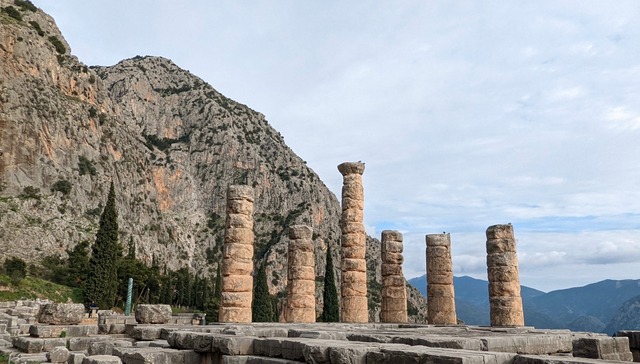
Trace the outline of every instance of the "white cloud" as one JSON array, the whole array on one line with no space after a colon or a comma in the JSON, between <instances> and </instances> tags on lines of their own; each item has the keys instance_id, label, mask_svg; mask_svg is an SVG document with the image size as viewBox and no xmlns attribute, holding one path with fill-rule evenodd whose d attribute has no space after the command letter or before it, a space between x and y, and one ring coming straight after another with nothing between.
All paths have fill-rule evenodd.
<instances>
[{"instance_id":1,"label":"white cloud","mask_svg":"<svg viewBox=\"0 0 640 364\"><path fill-rule=\"evenodd\" d=\"M259 111L285 136L287 142L338 196L342 182L335 166L344 161L362 160L368 163L364 177L366 230L373 233L396 224L405 234L406 276L424 272L424 234L445 231L452 232L454 264L461 272L483 275L485 228L491 224L514 222L521 255L523 282L538 288L564 287L591 279L614 278L633 273L624 257L635 257L640 201L638 160L640 121L640 86L637 59L640 49L639 9L635 1L618 1L614 7L604 2L568 3L548 0L524 3L498 2L489 4L410 1L401 4L329 1L321 3L290 1L265 4L258 1L184 4L167 1L105 2L35 0L35 4L51 11L79 58L90 64L112 64L121 58L147 54L164 55L211 83L217 90Z\"/></svg>"}]
</instances>

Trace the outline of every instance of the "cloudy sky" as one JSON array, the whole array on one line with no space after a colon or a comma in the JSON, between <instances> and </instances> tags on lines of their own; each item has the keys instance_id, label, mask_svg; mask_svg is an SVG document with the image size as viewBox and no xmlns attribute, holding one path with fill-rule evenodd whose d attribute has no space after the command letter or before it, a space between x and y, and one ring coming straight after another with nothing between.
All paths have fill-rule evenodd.
<instances>
[{"instance_id":1,"label":"cloudy sky","mask_svg":"<svg viewBox=\"0 0 640 364\"><path fill-rule=\"evenodd\" d=\"M288 145L314 169L336 195L340 195L341 177L335 166L344 161L365 161L365 225L375 237L384 229L398 229L405 234L405 276L412 277L425 274L424 234L451 232L455 274L486 279L484 230L492 224L513 223L518 244L522 284L546 291L581 285L605 279L640 279L640 8L637 1L378 1L210 1L138 0L134 1L34 0L35 4L53 15L75 54L88 65L111 65L137 55L161 55L204 79L223 94L265 114L270 123L283 134Z\"/></svg>"}]
</instances>

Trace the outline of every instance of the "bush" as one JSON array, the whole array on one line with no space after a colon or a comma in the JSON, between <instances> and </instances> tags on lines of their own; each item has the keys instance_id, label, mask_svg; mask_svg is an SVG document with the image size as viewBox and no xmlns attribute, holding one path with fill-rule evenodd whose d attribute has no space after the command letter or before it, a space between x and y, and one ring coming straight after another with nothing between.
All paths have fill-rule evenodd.
<instances>
[{"instance_id":1,"label":"bush","mask_svg":"<svg viewBox=\"0 0 640 364\"><path fill-rule=\"evenodd\" d=\"M51 191L57 191L62 192L65 196L69 194L72 188L72 184L69 181L65 180L57 180L59 181L55 182L51 189L53 190Z\"/></svg>"},{"instance_id":2,"label":"bush","mask_svg":"<svg viewBox=\"0 0 640 364\"><path fill-rule=\"evenodd\" d=\"M8 6L4 8L2 8L2 12L5 13L10 17L19 21L23 21L22 16L20 12L12 6Z\"/></svg>"},{"instance_id":3,"label":"bush","mask_svg":"<svg viewBox=\"0 0 640 364\"><path fill-rule=\"evenodd\" d=\"M28 199L32 198L35 199L39 199L41 198L40 193L40 189L36 187L30 186L26 186L28 187L24 187L22 192L19 197L20 197L24 199Z\"/></svg>"},{"instance_id":4,"label":"bush","mask_svg":"<svg viewBox=\"0 0 640 364\"><path fill-rule=\"evenodd\" d=\"M23 10L27 10L32 12L36 12L37 10L37 8L31 1L27 0L14 0L14 4L18 6Z\"/></svg>"},{"instance_id":5,"label":"bush","mask_svg":"<svg viewBox=\"0 0 640 364\"><path fill-rule=\"evenodd\" d=\"M60 54L65 54L66 52L66 48L62 42L55 36L50 36L48 39L51 44L55 47L56 51Z\"/></svg>"},{"instance_id":6,"label":"bush","mask_svg":"<svg viewBox=\"0 0 640 364\"><path fill-rule=\"evenodd\" d=\"M94 176L98 173L92 161L83 156L80 156L79 159L78 166L79 170L79 174L82 175L88 174L92 176Z\"/></svg>"},{"instance_id":7,"label":"bush","mask_svg":"<svg viewBox=\"0 0 640 364\"><path fill-rule=\"evenodd\" d=\"M24 278L26 277L27 266L25 261L19 258L13 257L6 260L4 264L4 269L7 275L10 276L13 284L16 285Z\"/></svg>"},{"instance_id":8,"label":"bush","mask_svg":"<svg viewBox=\"0 0 640 364\"><path fill-rule=\"evenodd\" d=\"M38 22L34 21L30 21L29 24L31 24L34 29L35 29L39 36L44 36L45 34L45 33L41 28Z\"/></svg>"}]
</instances>

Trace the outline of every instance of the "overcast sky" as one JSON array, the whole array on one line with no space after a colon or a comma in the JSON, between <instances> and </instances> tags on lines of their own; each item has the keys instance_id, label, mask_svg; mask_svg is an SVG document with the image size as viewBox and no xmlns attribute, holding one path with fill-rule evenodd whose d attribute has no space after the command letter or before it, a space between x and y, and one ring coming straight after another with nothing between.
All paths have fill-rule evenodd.
<instances>
[{"instance_id":1,"label":"overcast sky","mask_svg":"<svg viewBox=\"0 0 640 364\"><path fill-rule=\"evenodd\" d=\"M365 161L365 223L369 233L378 238L383 229L401 230L405 237L405 275L409 278L425 273L425 234L451 232L455 274L486 279L485 230L490 225L512 222L518 243L521 283L544 291L582 285L605 279L640 279L640 8L637 1L336 1L209 1L139 0L133 1L33 0L55 18L74 54L88 65L110 65L137 55L162 55L200 77L227 96L265 114L270 123L283 134L288 145L314 169L338 197L342 182L336 166L343 161Z\"/></svg>"}]
</instances>

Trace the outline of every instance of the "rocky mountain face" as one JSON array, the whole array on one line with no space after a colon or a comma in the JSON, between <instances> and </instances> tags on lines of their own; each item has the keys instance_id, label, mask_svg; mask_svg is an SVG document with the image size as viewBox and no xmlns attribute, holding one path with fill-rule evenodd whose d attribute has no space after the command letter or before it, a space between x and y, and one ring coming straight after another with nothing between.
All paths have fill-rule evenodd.
<instances>
[{"instance_id":1,"label":"rocky mountain face","mask_svg":"<svg viewBox=\"0 0 640 364\"><path fill-rule=\"evenodd\" d=\"M283 296L286 287L287 227L296 223L313 226L316 260L318 311L321 307L326 247L332 246L337 277L339 273L340 203L318 177L285 143L283 138L260 113L225 97L201 79L161 57L137 57L123 61L112 67L88 67L74 57L52 18L25 1L0 0L2 11L0 15L0 249L4 257L16 256L31 262L52 254L65 254L65 250L84 240L93 241L109 184L112 180L116 188L121 244L135 243L138 257L150 264L153 260L172 269L186 266L203 275L215 275L223 241L227 185L236 184L251 185L255 192L256 265L265 264L272 294ZM376 239L368 239L372 316L379 310L380 244ZM410 304L420 316L425 302L414 290Z\"/></svg>"}]
</instances>

